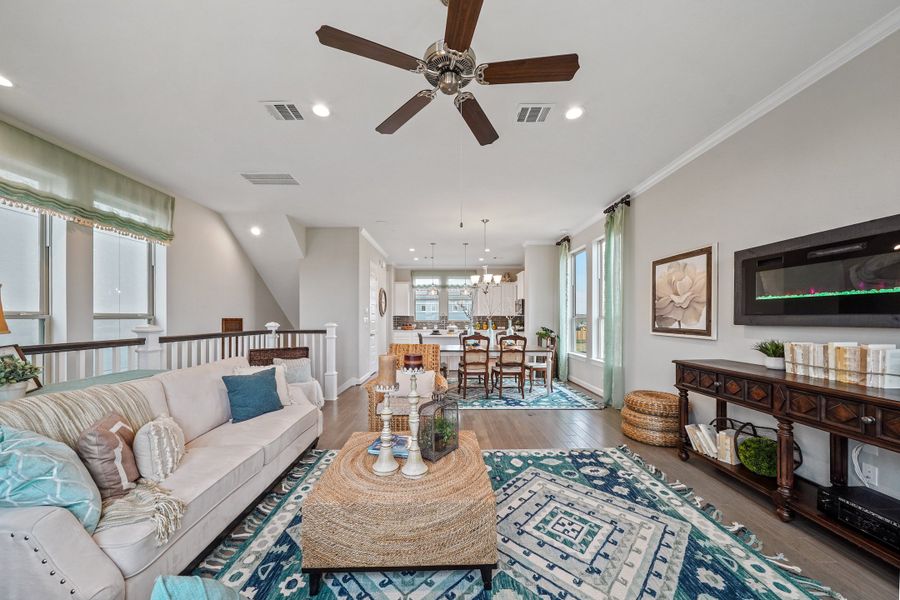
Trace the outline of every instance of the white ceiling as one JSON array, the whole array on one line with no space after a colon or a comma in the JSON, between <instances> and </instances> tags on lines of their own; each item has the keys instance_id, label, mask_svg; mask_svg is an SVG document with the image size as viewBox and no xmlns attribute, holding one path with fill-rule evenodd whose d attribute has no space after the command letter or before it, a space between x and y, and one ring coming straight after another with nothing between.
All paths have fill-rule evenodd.
<instances>
[{"instance_id":1,"label":"white ceiling","mask_svg":"<svg viewBox=\"0 0 900 600\"><path fill-rule=\"evenodd\" d=\"M489 242L498 265L522 262L522 242L554 239L592 218L597 211L898 6L898 0L702 0L658 1L568 0L487 0L472 44L480 62L571 52L580 53L581 69L572 82L471 88L502 137L494 145L479 148L447 97L442 96L392 137L373 131L381 121L426 84L420 76L319 45L314 33L324 23L418 56L444 32L445 7L437 0L146 1L3 0L0 6L0 71L17 85L0 89L0 112L181 197L187 197L225 213L284 213L309 226L357 226L366 228L398 265L412 265L410 245L420 257L437 241L436 265L460 265L464 240L481 247L481 218L490 218ZM550 102L558 107L545 125L525 127L514 124L515 107L522 102ZM298 187L254 187L238 175L246 171L291 172L302 184ZM296 101L307 120L278 123L258 103L264 100ZM580 121L568 122L561 115L571 105L584 105L586 113ZM315 101L329 104L333 115L326 120L311 115ZM459 198L463 200L465 229L459 230Z\"/></svg>"}]
</instances>

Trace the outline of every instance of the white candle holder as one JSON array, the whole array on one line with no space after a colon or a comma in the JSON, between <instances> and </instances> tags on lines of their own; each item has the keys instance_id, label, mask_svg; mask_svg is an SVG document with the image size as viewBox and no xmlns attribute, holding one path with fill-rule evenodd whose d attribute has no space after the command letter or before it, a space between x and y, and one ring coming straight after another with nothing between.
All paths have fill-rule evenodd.
<instances>
[{"instance_id":1,"label":"white candle holder","mask_svg":"<svg viewBox=\"0 0 900 600\"><path fill-rule=\"evenodd\" d=\"M403 476L410 479L419 479L427 473L428 468L422 457L418 441L419 412L418 412L419 394L417 390L417 375L425 371L420 368L403 368L402 373L410 375L410 392L408 398L410 405L409 417L410 435L408 457L400 472Z\"/></svg>"},{"instance_id":2,"label":"white candle holder","mask_svg":"<svg viewBox=\"0 0 900 600\"><path fill-rule=\"evenodd\" d=\"M390 403L391 395L395 393L399 388L399 383L392 386L387 386L377 385L374 391L384 394L384 398L381 416L383 423L383 429L380 437L381 443L378 457L372 468L374 473L379 476L388 476L396 472L399 468L399 464L396 460L393 454L393 437L390 424L393 413Z\"/></svg>"}]
</instances>

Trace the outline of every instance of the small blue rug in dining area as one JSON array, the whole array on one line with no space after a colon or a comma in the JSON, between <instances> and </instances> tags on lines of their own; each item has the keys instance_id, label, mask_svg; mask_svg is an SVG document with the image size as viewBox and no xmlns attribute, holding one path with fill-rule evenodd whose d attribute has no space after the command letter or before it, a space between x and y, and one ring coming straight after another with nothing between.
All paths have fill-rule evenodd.
<instances>
[{"instance_id":1,"label":"small blue rug in dining area","mask_svg":"<svg viewBox=\"0 0 900 600\"><path fill-rule=\"evenodd\" d=\"M528 409L543 410L592 409L597 410L605 408L601 402L565 383L554 380L552 393L543 386L535 385L531 392L526 381L524 399L515 386L504 387L502 398L497 388L486 395L483 387L475 385L473 379L466 391L466 399L463 399L461 391L457 393L457 382L451 379L448 383L449 387L446 397L457 401L460 409Z\"/></svg>"},{"instance_id":2,"label":"small blue rug in dining area","mask_svg":"<svg viewBox=\"0 0 900 600\"><path fill-rule=\"evenodd\" d=\"M842 597L826 586L802 576L781 557L764 557L759 540L739 524L723 527L718 511L679 482L668 483L663 474L624 447L580 450L496 450L483 453L497 501L498 568L494 572L492 593L483 590L479 571L350 572L325 575L318 599L419 600L544 600L649 600L802 599ZM301 573L300 533L303 501L337 453L318 450L307 453L284 480L224 542L206 558L194 574L217 579L238 591L248 600L307 600L308 578Z\"/></svg>"}]
</instances>

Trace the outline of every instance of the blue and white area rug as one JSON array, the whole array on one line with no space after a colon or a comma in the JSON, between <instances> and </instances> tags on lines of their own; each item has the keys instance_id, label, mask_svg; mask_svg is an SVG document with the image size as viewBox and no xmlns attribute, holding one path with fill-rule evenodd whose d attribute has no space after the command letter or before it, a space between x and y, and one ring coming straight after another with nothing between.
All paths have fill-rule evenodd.
<instances>
[{"instance_id":1,"label":"blue and white area rug","mask_svg":"<svg viewBox=\"0 0 900 600\"><path fill-rule=\"evenodd\" d=\"M539 410L562 409L600 409L604 408L601 402L567 384L557 381L553 381L553 391L549 393L546 387L535 385L530 392L526 381L524 399L516 387L504 387L504 392L501 398L498 388L486 395L483 387L472 385L466 391L466 399L464 400L461 392L457 392L457 385L455 380L450 380L446 397L457 401L460 409L532 409Z\"/></svg>"},{"instance_id":2,"label":"blue and white area rug","mask_svg":"<svg viewBox=\"0 0 900 600\"><path fill-rule=\"evenodd\" d=\"M758 540L740 525L722 526L717 510L695 497L685 485L667 483L664 475L624 447L615 449L562 451L488 451L483 454L497 496L499 567L494 573L492 594L484 591L478 571L340 573L325 576L318 599L361 598L374 600L415 599L495 600L670 599L688 600L842 598L829 588L798 575L800 571L786 564L783 556L765 557ZM195 574L215 578L236 589L248 600L300 600L308 598L308 579L300 572L301 556L299 546L303 500L334 458L335 451L308 452L281 484L200 566Z\"/></svg>"}]
</instances>

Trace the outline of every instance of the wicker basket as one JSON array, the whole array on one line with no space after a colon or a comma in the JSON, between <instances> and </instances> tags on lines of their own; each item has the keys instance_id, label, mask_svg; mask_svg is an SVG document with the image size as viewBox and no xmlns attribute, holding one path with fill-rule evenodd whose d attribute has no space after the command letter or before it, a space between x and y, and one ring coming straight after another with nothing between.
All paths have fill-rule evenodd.
<instances>
[{"instance_id":1,"label":"wicker basket","mask_svg":"<svg viewBox=\"0 0 900 600\"><path fill-rule=\"evenodd\" d=\"M625 406L638 413L646 415L664 417L677 418L679 414L679 399L677 395L670 393L645 390L636 390L625 395L624 402Z\"/></svg>"},{"instance_id":2,"label":"wicker basket","mask_svg":"<svg viewBox=\"0 0 900 600\"><path fill-rule=\"evenodd\" d=\"M628 437L642 443L656 446L673 447L677 445L679 435L677 432L661 432L635 427L623 421L621 425L622 433Z\"/></svg>"},{"instance_id":3,"label":"wicker basket","mask_svg":"<svg viewBox=\"0 0 900 600\"><path fill-rule=\"evenodd\" d=\"M623 421L634 427L667 433L677 433L679 430L678 418L662 417L650 415L642 414L626 407L621 410L621 417Z\"/></svg>"}]
</instances>

